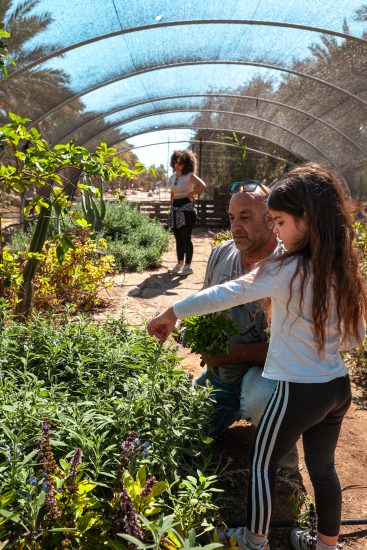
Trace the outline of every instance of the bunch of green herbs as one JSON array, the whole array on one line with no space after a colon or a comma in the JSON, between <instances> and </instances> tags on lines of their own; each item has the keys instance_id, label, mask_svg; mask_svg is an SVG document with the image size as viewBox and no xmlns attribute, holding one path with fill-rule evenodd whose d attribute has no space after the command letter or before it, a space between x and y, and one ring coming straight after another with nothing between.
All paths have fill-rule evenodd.
<instances>
[{"instance_id":1,"label":"bunch of green herbs","mask_svg":"<svg viewBox=\"0 0 367 550\"><path fill-rule=\"evenodd\" d=\"M180 340L185 347L189 347L195 353L206 353L212 355L224 354L228 353L231 345L231 338L238 334L238 327L227 311L224 311L205 315L189 317L184 320L178 329Z\"/></svg>"}]
</instances>

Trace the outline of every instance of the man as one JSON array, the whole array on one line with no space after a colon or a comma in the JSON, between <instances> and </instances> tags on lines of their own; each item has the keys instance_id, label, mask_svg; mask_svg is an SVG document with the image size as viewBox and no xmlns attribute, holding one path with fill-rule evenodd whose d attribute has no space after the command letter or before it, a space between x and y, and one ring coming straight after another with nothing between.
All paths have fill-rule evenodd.
<instances>
[{"instance_id":1,"label":"man","mask_svg":"<svg viewBox=\"0 0 367 550\"><path fill-rule=\"evenodd\" d=\"M194 382L205 386L208 380L214 389L215 411L212 421L212 436L217 437L231 424L236 420L243 419L257 425L277 382L261 377L268 349L267 336L266 305L259 302L233 307L228 311L239 327L239 335L232 338L232 345L229 353L213 356L204 353L202 357L207 366L203 373ZM233 240L227 241L214 248L209 258L204 283L205 288L228 281L251 271L256 263L277 252L280 248L273 230L273 223L267 212L266 203L267 189L253 182L240 184L235 184L233 188L238 190L232 194L229 206L229 218ZM295 448L282 459L281 468L292 473L298 469L298 458L297 449Z\"/></svg>"}]
</instances>

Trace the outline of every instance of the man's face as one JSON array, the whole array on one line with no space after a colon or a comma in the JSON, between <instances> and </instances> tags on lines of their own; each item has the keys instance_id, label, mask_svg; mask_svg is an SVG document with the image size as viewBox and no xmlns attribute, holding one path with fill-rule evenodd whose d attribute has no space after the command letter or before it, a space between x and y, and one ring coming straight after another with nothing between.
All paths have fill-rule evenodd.
<instances>
[{"instance_id":1,"label":"man's face","mask_svg":"<svg viewBox=\"0 0 367 550\"><path fill-rule=\"evenodd\" d=\"M265 204L265 199L263 195L254 193L244 192L237 192L232 197L229 206L229 216L232 235L237 249L243 252L258 252L267 243L272 232L271 224L269 225L269 218Z\"/></svg>"}]
</instances>

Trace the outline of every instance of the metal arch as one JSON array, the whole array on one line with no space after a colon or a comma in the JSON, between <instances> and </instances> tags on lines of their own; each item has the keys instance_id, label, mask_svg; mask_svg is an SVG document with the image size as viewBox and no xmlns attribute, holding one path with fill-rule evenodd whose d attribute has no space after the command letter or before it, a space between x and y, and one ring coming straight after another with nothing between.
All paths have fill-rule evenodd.
<instances>
[{"instance_id":1,"label":"metal arch","mask_svg":"<svg viewBox=\"0 0 367 550\"><path fill-rule=\"evenodd\" d=\"M117 143L119 143L124 140L132 139L132 138L149 133L159 132L172 129L177 130L182 129L186 129L193 130L192 125L188 125L180 124L179 126L169 125L164 125L157 129L156 128L150 129L145 129L127 137L122 137L116 142L108 145L113 148ZM289 150L275 142L271 140L253 132L249 132L248 135L259 138L265 141L287 150ZM341 170L332 163L345 187L346 191L350 194L350 189ZM216 129L205 127L199 127L194 129L197 130L231 132L234 130L225 128ZM309 160L297 153L291 153L303 160L304 161Z\"/></svg>"},{"instance_id":2,"label":"metal arch","mask_svg":"<svg viewBox=\"0 0 367 550\"><path fill-rule=\"evenodd\" d=\"M238 145L223 142L210 140L172 140L169 144L177 143L188 143L186 142L195 143L201 143L218 145L240 149ZM270 157L292 165L296 167L296 164L287 159L282 158L260 150L248 147L246 147L246 150L257 153L261 155ZM158 145L162 145L167 144L167 140L162 142L160 142L137 146L130 147L123 150L117 150L117 153L124 153L138 149Z\"/></svg>"},{"instance_id":3,"label":"metal arch","mask_svg":"<svg viewBox=\"0 0 367 550\"><path fill-rule=\"evenodd\" d=\"M212 65L231 65L252 66L279 71L305 78L323 85L339 92L367 106L367 101L343 89L338 86L317 77L293 70L269 64L253 62L222 60L209 60L205 61L191 61L180 63L175 63L167 65L158 65L134 71L102 83L97 84L88 88L53 107L32 122L35 125L58 110L86 94L90 93L105 86L133 77L158 70L189 66Z\"/></svg>"},{"instance_id":4,"label":"metal arch","mask_svg":"<svg viewBox=\"0 0 367 550\"><path fill-rule=\"evenodd\" d=\"M124 35L151 30L157 28L167 28L177 26L220 24L259 26L267 26L302 30L339 37L344 39L367 45L367 40L356 36L319 27L298 24L273 21L249 20L240 20L236 19L230 20L221 20L212 19L208 20L198 20L176 21L158 23L123 29L88 39L64 48L58 50L40 58L24 67L9 74L7 80L18 77L22 73L51 59L62 55L74 49L85 46L89 44L117 36Z\"/></svg>"},{"instance_id":5,"label":"metal arch","mask_svg":"<svg viewBox=\"0 0 367 550\"><path fill-rule=\"evenodd\" d=\"M172 109L168 111L158 113L158 115L179 112L202 112L230 114L245 118L249 118L281 129L289 133L294 136L296 136L302 141L306 143L319 153L322 156L333 166L339 171L339 169L328 156L306 139L300 136L294 132L280 125L270 121L242 113L235 113L227 111L204 109L192 110L188 109L182 110ZM125 124L154 116L158 116L156 112L148 115L143 115L126 119L122 124L121 122L97 134L87 141L82 143L83 146L107 132ZM127 138L121 138L126 140Z\"/></svg>"},{"instance_id":6,"label":"metal arch","mask_svg":"<svg viewBox=\"0 0 367 550\"><path fill-rule=\"evenodd\" d=\"M112 114L142 105L166 100L177 99L182 99L200 97L211 98L215 99L220 98L247 99L273 104L299 113L319 122L339 134L348 141L364 155L367 156L367 151L363 150L355 141L333 125L314 115L303 110L278 101L252 96L240 95L236 95L217 93L219 94L192 94L168 96L136 102L122 108L117 108L96 117L90 120L77 128L72 132L63 137L60 141L66 141L70 139L78 132L87 126Z\"/></svg>"},{"instance_id":7,"label":"metal arch","mask_svg":"<svg viewBox=\"0 0 367 550\"><path fill-rule=\"evenodd\" d=\"M162 126L158 129L154 128L149 130L149 128L131 135L126 138L121 138L117 141L108 144L108 146L113 147L125 140L131 139L135 137L149 133L161 132L161 131L174 129L177 130L186 129L191 130L193 129L191 125L180 124L179 126L165 125ZM271 144L286 150L286 148L275 142L271 140L253 132L250 132L248 135L261 139ZM216 129L205 127L199 127L194 130L200 130L221 132L233 132L233 129L228 129L224 128ZM304 161L307 159L300 154L293 153L289 151L290 153ZM183 140L187 142L191 140ZM166 141L163 143L167 143ZM218 142L222 144L222 142Z\"/></svg>"}]
</instances>

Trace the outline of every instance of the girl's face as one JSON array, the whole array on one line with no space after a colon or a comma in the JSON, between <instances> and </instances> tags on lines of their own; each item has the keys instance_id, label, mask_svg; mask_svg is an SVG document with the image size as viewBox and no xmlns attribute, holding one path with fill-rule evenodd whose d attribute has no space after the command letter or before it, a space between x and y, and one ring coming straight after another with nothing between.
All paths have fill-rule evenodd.
<instances>
[{"instance_id":1,"label":"girl's face","mask_svg":"<svg viewBox=\"0 0 367 550\"><path fill-rule=\"evenodd\" d=\"M303 242L306 236L308 228L305 219L296 217L286 212L269 209L269 211L275 223L274 227L274 231L278 238L283 244L285 248L288 252L291 252L298 247L301 242Z\"/></svg>"}]
</instances>

